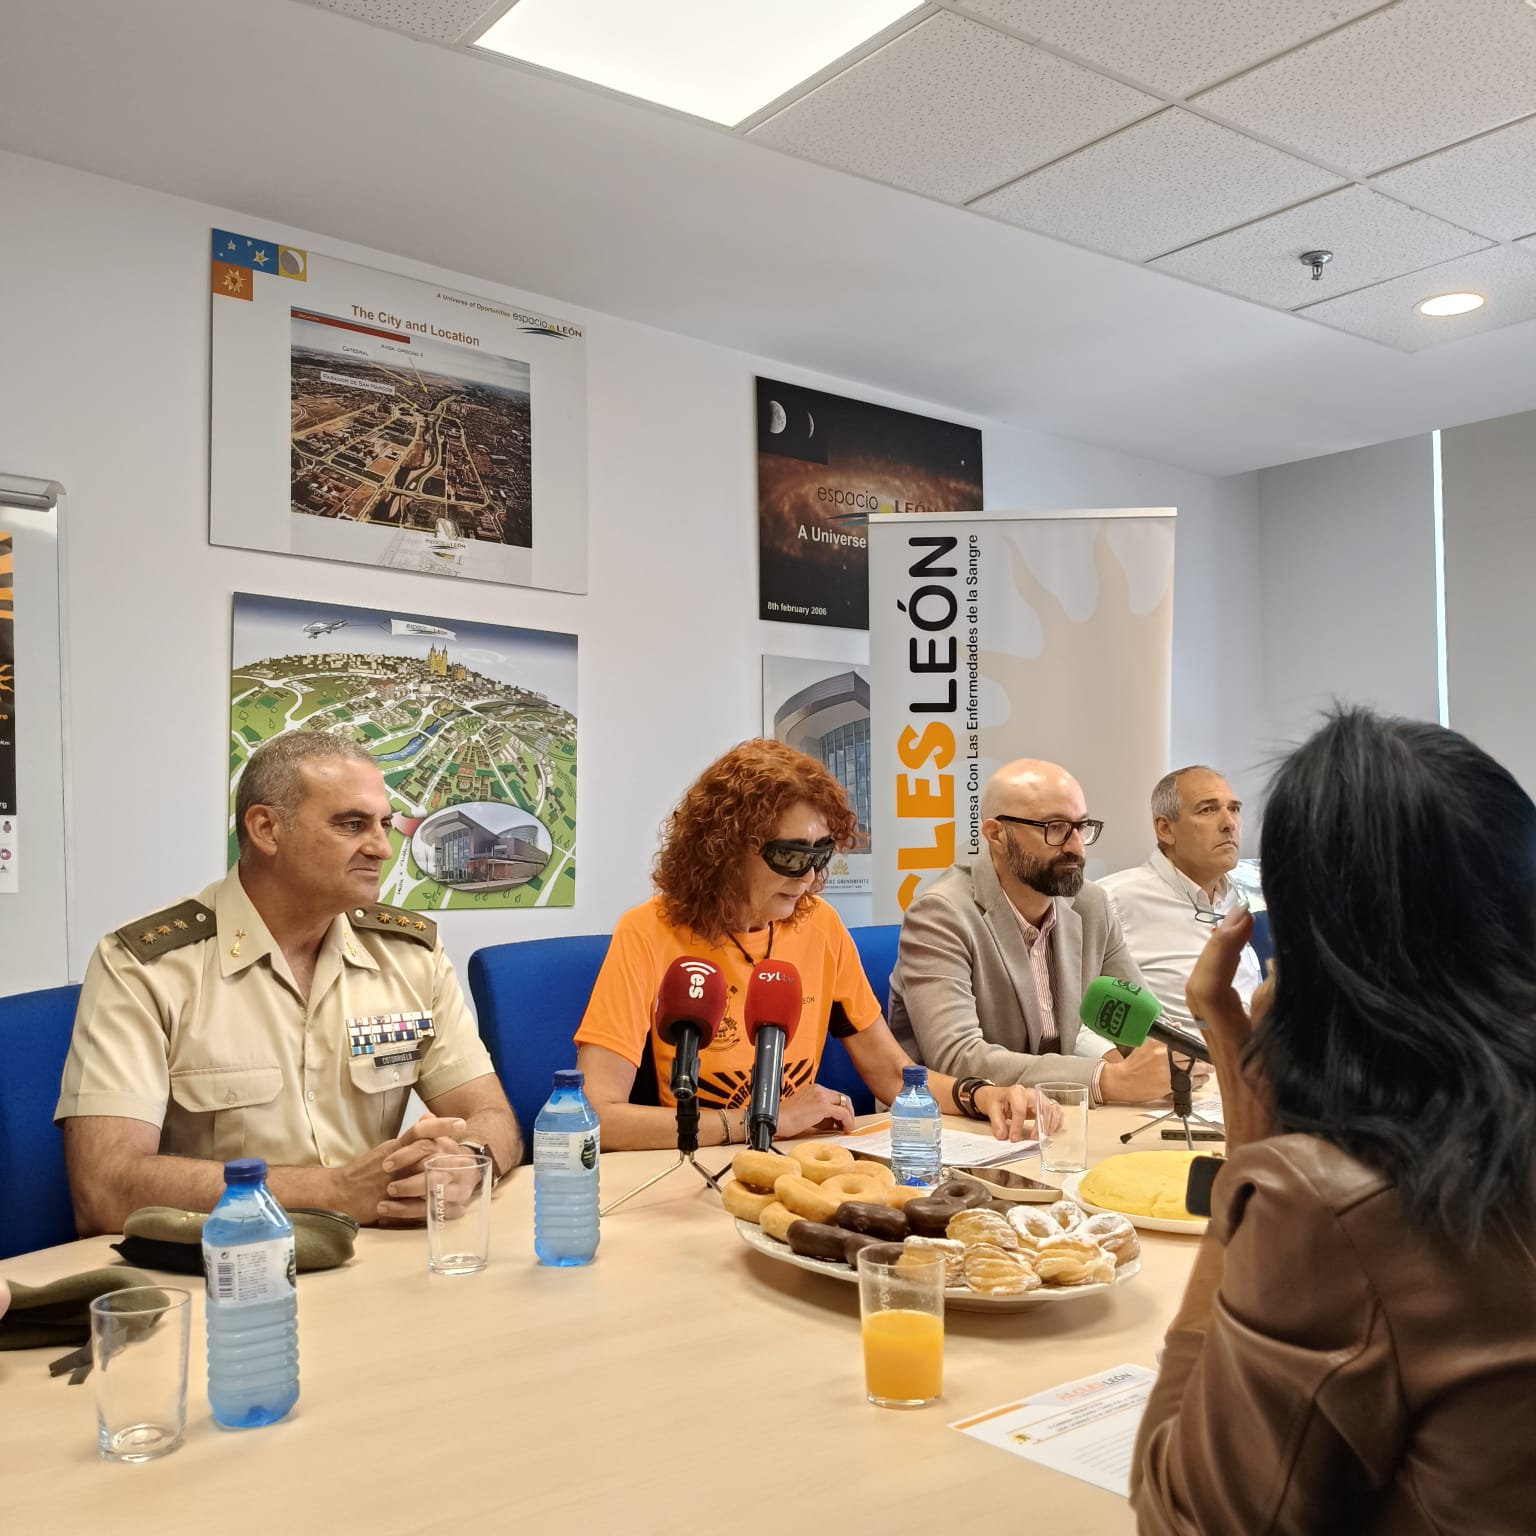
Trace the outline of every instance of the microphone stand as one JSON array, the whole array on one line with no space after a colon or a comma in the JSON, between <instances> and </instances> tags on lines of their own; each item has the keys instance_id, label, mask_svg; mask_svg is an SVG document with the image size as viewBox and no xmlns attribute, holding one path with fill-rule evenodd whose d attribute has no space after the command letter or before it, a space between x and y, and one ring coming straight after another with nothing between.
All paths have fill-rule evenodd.
<instances>
[{"instance_id":1,"label":"microphone stand","mask_svg":"<svg viewBox=\"0 0 1536 1536\"><path fill-rule=\"evenodd\" d=\"M712 1174L697 1161L699 1116L696 1092L690 1083L686 1091L676 1094L676 1107L678 1127L677 1159L659 1173L599 1209L599 1216L605 1216L639 1194L660 1182L686 1163L691 1165L709 1187L719 1194L719 1174Z\"/></svg>"},{"instance_id":2,"label":"microphone stand","mask_svg":"<svg viewBox=\"0 0 1536 1536\"><path fill-rule=\"evenodd\" d=\"M1138 1136L1175 1118L1182 1123L1182 1137L1188 1150L1193 1150L1195 1136L1204 1141L1224 1140L1224 1126L1201 1115L1193 1109L1193 1090L1191 1073L1194 1057L1179 1057L1171 1048L1168 1057L1173 1108L1149 1121L1144 1125L1120 1136L1121 1144L1127 1144ZM1164 1139L1180 1140L1180 1130L1166 1126L1161 1133ZM1192 1121L1203 1129L1197 1133L1191 1130Z\"/></svg>"}]
</instances>

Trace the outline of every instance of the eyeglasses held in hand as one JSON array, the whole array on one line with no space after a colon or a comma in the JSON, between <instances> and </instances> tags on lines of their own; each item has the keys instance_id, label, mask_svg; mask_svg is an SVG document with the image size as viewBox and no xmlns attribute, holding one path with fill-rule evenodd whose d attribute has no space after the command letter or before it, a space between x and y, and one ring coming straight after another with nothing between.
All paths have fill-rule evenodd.
<instances>
[{"instance_id":1,"label":"eyeglasses held in hand","mask_svg":"<svg viewBox=\"0 0 1536 1536\"><path fill-rule=\"evenodd\" d=\"M828 867L837 850L833 839L827 838L814 843L778 839L765 842L760 851L762 859L775 874L785 878L800 878L810 871L820 874Z\"/></svg>"},{"instance_id":2,"label":"eyeglasses held in hand","mask_svg":"<svg viewBox=\"0 0 1536 1536\"><path fill-rule=\"evenodd\" d=\"M1010 815L998 814L993 819L1002 822L1032 826L1041 829L1046 846L1063 847L1075 830L1078 834L1084 846L1091 846L1103 832L1104 824L1101 820L1087 819L1072 821L1063 819L1039 820Z\"/></svg>"}]
</instances>

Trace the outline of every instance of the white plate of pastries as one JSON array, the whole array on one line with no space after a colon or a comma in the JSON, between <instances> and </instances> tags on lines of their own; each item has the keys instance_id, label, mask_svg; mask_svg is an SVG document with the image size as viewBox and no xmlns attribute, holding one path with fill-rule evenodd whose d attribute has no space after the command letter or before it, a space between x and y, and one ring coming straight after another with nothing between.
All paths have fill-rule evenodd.
<instances>
[{"instance_id":1,"label":"white plate of pastries","mask_svg":"<svg viewBox=\"0 0 1536 1536\"><path fill-rule=\"evenodd\" d=\"M945 1305L958 1310L1014 1311L1044 1303L1061 1303L1100 1293L1134 1278L1140 1268L1140 1244L1131 1221L1118 1214L1091 1215L1066 1198L1051 1206L995 1203L976 1179L953 1178L930 1190L897 1186L889 1167L856 1159L845 1147L810 1142L789 1148L790 1155L744 1150L732 1161L733 1178L722 1187L722 1201L744 1243L766 1257L850 1283L857 1282L852 1255L866 1242L893 1242L940 1251L949 1271Z\"/></svg>"},{"instance_id":2,"label":"white plate of pastries","mask_svg":"<svg viewBox=\"0 0 1536 1536\"><path fill-rule=\"evenodd\" d=\"M1125 1153L1107 1158L1085 1172L1073 1174L1063 1181L1064 1192L1089 1212L1121 1214L1143 1230L1196 1235L1206 1232L1208 1221L1192 1215L1185 1205L1185 1191L1190 1162L1197 1156L1208 1155L1179 1149Z\"/></svg>"}]
</instances>

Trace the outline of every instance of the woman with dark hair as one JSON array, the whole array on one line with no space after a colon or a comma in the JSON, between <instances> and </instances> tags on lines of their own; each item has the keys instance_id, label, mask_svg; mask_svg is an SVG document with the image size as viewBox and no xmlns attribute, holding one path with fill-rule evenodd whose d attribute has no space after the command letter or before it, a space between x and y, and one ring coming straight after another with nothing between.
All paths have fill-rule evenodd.
<instances>
[{"instance_id":1,"label":"woman with dark hair","mask_svg":"<svg viewBox=\"0 0 1536 1536\"><path fill-rule=\"evenodd\" d=\"M814 1081L828 1031L840 1037L860 1075L882 1102L894 1099L910 1060L891 1033L860 966L856 948L836 912L818 897L831 858L854 845L856 820L841 785L821 763L774 740L743 742L704 771L672 813L654 866L655 897L621 916L575 1040L587 1095L600 1116L604 1150L669 1147L675 1143L674 1108L630 1104L629 1098L649 1035L661 1097L667 1106L672 1049L655 1031L652 1014L660 981L673 960L685 955L713 962L731 988L726 1013L712 1043L699 1056L700 1145L743 1144L753 1056L742 1025L741 1005L752 971L768 957L791 962L800 974L804 996L799 1026L786 1047L777 1135L782 1138L853 1128L848 1098ZM943 1110L989 1121L998 1138L1018 1140L1034 1131L1025 1090L929 1073L929 1087Z\"/></svg>"},{"instance_id":2,"label":"woman with dark hair","mask_svg":"<svg viewBox=\"0 0 1536 1536\"><path fill-rule=\"evenodd\" d=\"M1264 815L1261 873L1275 951L1274 970L1245 1014L1231 983L1252 919L1236 912L1217 929L1188 983L1190 1009L1205 1025L1222 1088L1229 1155L1214 1184L1211 1222L1167 1345L1136 1448L1131 1493L1141 1532L1170 1536L1321 1536L1333 1532L1514 1536L1536 1531L1536 1461L1530 1446L1536 1398L1536 807L1507 771L1463 737L1440 727L1353 711L1339 713L1280 767Z\"/></svg>"}]
</instances>

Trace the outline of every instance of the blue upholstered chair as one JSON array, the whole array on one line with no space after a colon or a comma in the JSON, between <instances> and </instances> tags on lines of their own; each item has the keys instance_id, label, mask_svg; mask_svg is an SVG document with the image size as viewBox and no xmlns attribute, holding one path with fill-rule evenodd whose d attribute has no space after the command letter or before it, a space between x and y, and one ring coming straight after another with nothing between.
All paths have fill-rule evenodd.
<instances>
[{"instance_id":1,"label":"blue upholstered chair","mask_svg":"<svg viewBox=\"0 0 1536 1536\"><path fill-rule=\"evenodd\" d=\"M861 965L884 1015L888 1007L889 979L895 965L900 924L855 927L849 931L858 951ZM875 1108L874 1096L857 1072L841 1040L828 1036L816 1080L823 1085L847 1094L856 1114L871 1114Z\"/></svg>"},{"instance_id":2,"label":"blue upholstered chair","mask_svg":"<svg viewBox=\"0 0 1536 1536\"><path fill-rule=\"evenodd\" d=\"M76 985L0 997L0 1174L7 1190L0 1204L0 1259L75 1240L76 1233L65 1171L61 1138L52 1121L79 993Z\"/></svg>"},{"instance_id":3,"label":"blue upholstered chair","mask_svg":"<svg viewBox=\"0 0 1536 1536\"><path fill-rule=\"evenodd\" d=\"M522 1130L525 1163L530 1160L533 1122L551 1092L553 1071L575 1066L574 1035L610 942L608 934L527 940L482 948L470 957L468 976L480 1032Z\"/></svg>"}]
</instances>

